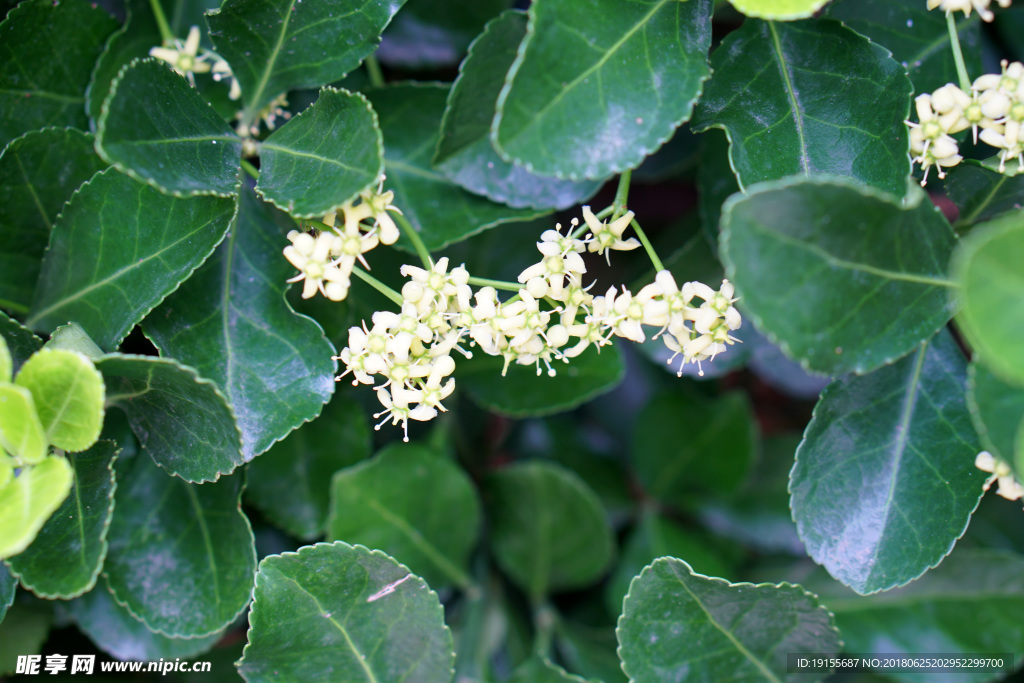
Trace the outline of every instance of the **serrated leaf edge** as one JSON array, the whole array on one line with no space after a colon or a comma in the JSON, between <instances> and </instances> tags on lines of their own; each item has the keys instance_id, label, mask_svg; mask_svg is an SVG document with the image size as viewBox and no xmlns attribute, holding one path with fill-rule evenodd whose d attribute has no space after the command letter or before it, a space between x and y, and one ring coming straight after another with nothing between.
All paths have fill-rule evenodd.
<instances>
[{"instance_id":1,"label":"serrated leaf edge","mask_svg":"<svg viewBox=\"0 0 1024 683\"><path fill-rule=\"evenodd\" d=\"M113 517L114 501L117 485L114 465L123 450L113 440L101 439L95 443L112 443L115 449L113 456L107 464L107 469L110 474L111 488L108 498L105 520L101 527L100 538L100 544L101 550L97 564L86 584L79 590L68 593L55 592L49 593L39 590L34 586L25 581L23 577L15 571L9 563L5 563L11 575L19 579L22 586L30 591L39 598L50 600L58 599L67 600L79 597L90 591L94 588L101 573L104 565L109 546L107 539L109 528ZM76 470L75 477L75 485L79 484Z\"/></svg>"},{"instance_id":2,"label":"serrated leaf edge","mask_svg":"<svg viewBox=\"0 0 1024 683\"><path fill-rule=\"evenodd\" d=\"M122 67L111 83L110 90L101 107L101 113L97 125L95 144L96 151L103 160L118 170L139 182L147 184L164 194L184 199L199 196L212 196L230 198L237 196L237 189L241 183L241 164L239 163L235 177L235 189L231 192L221 192L213 190L197 190L186 192L171 190L161 185L157 181L138 172L133 168L113 159L103 146L109 109L123 79L129 70L142 63L162 63L156 58L152 57L134 58ZM226 142L237 145L240 159L242 145L241 140L233 132L229 137L221 138ZM209 101L199 95L200 99L211 111L215 111ZM187 80L168 67L166 69L187 82ZM188 88L196 89L189 83ZM220 121L220 114L216 116Z\"/></svg>"},{"instance_id":3,"label":"serrated leaf edge","mask_svg":"<svg viewBox=\"0 0 1024 683\"><path fill-rule=\"evenodd\" d=\"M827 606L823 604L817 594L807 590L803 586L786 581L778 583L765 582L756 584L749 582L740 582L734 583L722 578L709 576L695 572L689 564L681 559L669 556L665 556L655 559L630 581L629 589L623 599L623 609L616 622L615 634L619 644L615 651L620 661L620 667L628 678L630 683L646 683L636 679L627 671L625 662L622 658L622 645L619 636L623 621L626 617L625 612L625 605L632 593L634 585L657 564L672 560L681 563L692 577L708 580L713 583L721 584L729 588L748 587L757 589L770 588L791 588L809 598L816 606L827 614L830 628L837 635L839 642L837 650L841 651L844 644L840 632L835 623L835 615Z\"/></svg>"},{"instance_id":4,"label":"serrated leaf edge","mask_svg":"<svg viewBox=\"0 0 1024 683\"><path fill-rule=\"evenodd\" d=\"M610 163L607 168L600 172L584 173L554 173L552 177L562 180L580 181L585 180L602 180L639 166L647 156L653 153L668 141L675 133L677 128L691 119L696 105L703 92L704 84L711 78L712 72L710 66L709 55L705 55L705 73L699 78L697 91L686 107L678 121L670 124L668 130L662 134L654 133L654 143L649 150L645 145L634 148L638 158L622 163ZM498 133L504 110L504 105L511 91L515 77L525 60L527 50L536 31L535 20L537 2L532 2L527 10L528 20L526 34L519 46L516 57L506 75L503 87L499 93L490 132L491 145L501 158L507 162L525 168L527 172L538 174L534 170L532 164L509 153L500 145ZM709 25L713 18L714 10L713 2L709 6L708 19ZM663 0L664 5L673 0Z\"/></svg>"},{"instance_id":5,"label":"serrated leaf edge","mask_svg":"<svg viewBox=\"0 0 1024 683\"><path fill-rule=\"evenodd\" d=\"M274 558L299 557L313 549L324 547L338 547L351 549L358 553L370 556L383 557L398 565L399 569L406 572L412 577L420 581L429 594L436 599L443 632L447 635L450 648L449 680L455 676L455 664L456 654L454 648L454 641L452 633L444 618L444 609L437 592L432 589L426 581L411 571L403 564L383 551L369 548L359 544L349 544L339 540L332 542L320 542L310 545L303 546L296 550L266 556L260 561L254 576L254 582L250 600L250 610L247 618L248 626L246 633L246 643L243 649L242 656L234 664L239 673L252 644L249 635L253 630L252 616L257 607L256 591L260 584L261 570L265 562Z\"/></svg>"}]
</instances>

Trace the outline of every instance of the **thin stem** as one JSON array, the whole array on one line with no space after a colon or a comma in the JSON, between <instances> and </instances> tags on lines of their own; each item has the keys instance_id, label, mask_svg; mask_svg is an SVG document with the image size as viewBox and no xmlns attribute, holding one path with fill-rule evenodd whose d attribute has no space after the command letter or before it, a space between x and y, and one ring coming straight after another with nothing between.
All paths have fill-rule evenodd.
<instances>
[{"instance_id":1,"label":"thin stem","mask_svg":"<svg viewBox=\"0 0 1024 683\"><path fill-rule=\"evenodd\" d=\"M259 179L260 172L252 163L245 159L241 159L241 165L243 169L247 173L254 179L257 180Z\"/></svg>"},{"instance_id":2,"label":"thin stem","mask_svg":"<svg viewBox=\"0 0 1024 683\"><path fill-rule=\"evenodd\" d=\"M160 33L163 42L166 46L174 42L175 37L170 28L161 6L159 0L150 0L150 5Z\"/></svg>"},{"instance_id":3,"label":"thin stem","mask_svg":"<svg viewBox=\"0 0 1024 683\"><path fill-rule=\"evenodd\" d=\"M635 230L653 265L658 272L666 269L654 250L648 238L635 218L631 222L631 227Z\"/></svg>"},{"instance_id":4,"label":"thin stem","mask_svg":"<svg viewBox=\"0 0 1024 683\"><path fill-rule=\"evenodd\" d=\"M353 274L369 284L375 289L400 307L403 305L403 297L397 292L372 276L360 267L357 266L353 268Z\"/></svg>"},{"instance_id":5,"label":"thin stem","mask_svg":"<svg viewBox=\"0 0 1024 683\"><path fill-rule=\"evenodd\" d=\"M533 611L534 639L534 653L543 657L549 657L551 653L555 625L558 615L550 604L544 603L537 606Z\"/></svg>"},{"instance_id":6,"label":"thin stem","mask_svg":"<svg viewBox=\"0 0 1024 683\"><path fill-rule=\"evenodd\" d=\"M525 285L506 281L475 277L471 276L467 283L474 286L483 287L489 286L498 290L513 291L518 292Z\"/></svg>"},{"instance_id":7,"label":"thin stem","mask_svg":"<svg viewBox=\"0 0 1024 683\"><path fill-rule=\"evenodd\" d=\"M384 87L385 83L385 80L380 66L378 61L374 55L369 55L364 61L364 65L366 69L371 85L376 88Z\"/></svg>"},{"instance_id":8,"label":"thin stem","mask_svg":"<svg viewBox=\"0 0 1024 683\"><path fill-rule=\"evenodd\" d=\"M628 170L620 175L616 194L612 204L613 211L612 216L613 221L622 215L626 213L626 209L631 179L631 170Z\"/></svg>"},{"instance_id":9,"label":"thin stem","mask_svg":"<svg viewBox=\"0 0 1024 683\"><path fill-rule=\"evenodd\" d=\"M394 217L396 221L405 235L413 245L423 264L425 269L430 270L434 264L430 254L415 228L409 222L405 217L400 214L395 214Z\"/></svg>"},{"instance_id":10,"label":"thin stem","mask_svg":"<svg viewBox=\"0 0 1024 683\"><path fill-rule=\"evenodd\" d=\"M971 88L971 82L968 76L960 44L956 25L956 21L951 11L947 11L946 16L948 30L955 63L961 90L965 92L969 92Z\"/></svg>"}]
</instances>

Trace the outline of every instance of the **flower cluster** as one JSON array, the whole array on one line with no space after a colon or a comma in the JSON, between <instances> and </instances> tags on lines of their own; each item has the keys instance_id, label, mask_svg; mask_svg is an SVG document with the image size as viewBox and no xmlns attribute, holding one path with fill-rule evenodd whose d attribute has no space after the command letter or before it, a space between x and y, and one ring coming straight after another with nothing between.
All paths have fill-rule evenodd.
<instances>
[{"instance_id":1,"label":"flower cluster","mask_svg":"<svg viewBox=\"0 0 1024 683\"><path fill-rule=\"evenodd\" d=\"M976 10L984 21L989 22L993 20L994 16L989 7L992 0L927 0L927 8L931 10L938 8L947 13L951 13L957 11L963 11L965 15L969 17L973 9ZM1012 0L997 0L1000 7L1006 8L1010 6Z\"/></svg>"},{"instance_id":2,"label":"flower cluster","mask_svg":"<svg viewBox=\"0 0 1024 683\"><path fill-rule=\"evenodd\" d=\"M399 211L392 203L393 191L382 192L383 177L377 190L369 189L359 195L359 203L354 199L347 202L337 210L324 216L319 234L315 235L294 230L287 234L292 244L284 249L285 258L301 272L287 282L303 281L303 298L310 298L319 292L335 302L346 299L350 284L350 279L356 260L369 269L363 255L380 243L391 245L399 238L399 231L388 211ZM368 227L362 224L363 220L373 220L373 224ZM341 226L336 225L340 216L343 222Z\"/></svg>"},{"instance_id":3,"label":"flower cluster","mask_svg":"<svg viewBox=\"0 0 1024 683\"><path fill-rule=\"evenodd\" d=\"M932 93L919 95L915 101L919 122L909 122L911 150L914 155L913 161L920 164L925 171L924 186L930 166L937 166L940 179L945 176L943 169L957 165L962 160L956 141L950 136L971 127L975 141L979 138L986 143L1001 150L999 172L1004 172L1008 161L1015 159L1024 167L1024 139L1021 135L1021 126L1024 121L1024 64L1017 62L1009 63L1003 60L1001 74L986 74L975 80L969 95L954 84L947 84Z\"/></svg>"},{"instance_id":4,"label":"flower cluster","mask_svg":"<svg viewBox=\"0 0 1024 683\"><path fill-rule=\"evenodd\" d=\"M606 225L584 206L584 227L574 219L567 234L560 225L543 233L537 247L542 259L520 272L518 293L502 302L495 287L485 286L473 292L469 273L461 266L448 271L448 258L441 258L429 270L407 265L400 270L409 280L402 288L400 313L377 311L372 317L372 324L349 328L349 344L336 358L346 366L339 378L352 374L354 384L374 384L376 375L382 379L376 390L385 410L374 416L397 425L400 421L407 434L409 420L428 420L444 409L441 403L454 390L452 351L472 356L460 343L504 360L503 376L511 363L536 366L537 374L556 375L554 361L568 362L592 345L601 348L617 336L640 342L646 340L644 326L655 327L675 358L681 356L679 375L683 363L712 359L737 340L729 333L741 326L741 318L734 306L734 287L726 281L718 291L700 282L686 282L680 289L669 270L658 271L655 280L634 294L624 287L612 287L602 296L593 296L582 280L587 270L582 254L586 251L607 255L608 250L628 250L641 246L635 238L624 240L622 234L633 218L632 211Z\"/></svg>"},{"instance_id":5,"label":"flower cluster","mask_svg":"<svg viewBox=\"0 0 1024 683\"><path fill-rule=\"evenodd\" d=\"M1015 478L1009 465L1000 460L996 460L988 451L982 451L976 456L975 467L991 474L985 484L986 491L994 481L998 481L997 494L1009 500L1018 500L1024 496L1024 488Z\"/></svg>"}]
</instances>

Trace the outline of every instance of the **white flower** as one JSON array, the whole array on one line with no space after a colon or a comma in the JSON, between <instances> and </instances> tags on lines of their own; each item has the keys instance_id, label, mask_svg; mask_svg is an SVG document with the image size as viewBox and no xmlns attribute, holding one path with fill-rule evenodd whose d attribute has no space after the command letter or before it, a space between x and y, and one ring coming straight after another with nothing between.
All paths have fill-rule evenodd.
<instances>
[{"instance_id":1,"label":"white flower","mask_svg":"<svg viewBox=\"0 0 1024 683\"><path fill-rule=\"evenodd\" d=\"M993 13L989 9L992 0L927 0L927 8L930 10L938 8L948 13L959 11L963 11L966 16L970 16L972 10L977 10L982 19L990 23L994 17ZM1009 7L1012 0L998 0L999 5L1004 8Z\"/></svg>"},{"instance_id":2,"label":"white flower","mask_svg":"<svg viewBox=\"0 0 1024 683\"><path fill-rule=\"evenodd\" d=\"M1024 497L1024 488L1015 478L1010 467L1004 462L997 460L988 451L982 451L976 456L975 466L983 471L993 474L986 482L984 487L987 491L993 481L998 481L998 487L997 494L1009 500L1017 500Z\"/></svg>"},{"instance_id":3,"label":"white flower","mask_svg":"<svg viewBox=\"0 0 1024 683\"><path fill-rule=\"evenodd\" d=\"M310 298L319 291L333 301L339 301L345 298L350 284L349 275L336 266L330 257L333 250L340 249L340 237L331 232L323 232L315 238L308 234L293 230L287 234L292 244L284 249L284 255L301 273L287 282L304 281L302 298Z\"/></svg>"},{"instance_id":4,"label":"white flower","mask_svg":"<svg viewBox=\"0 0 1024 683\"><path fill-rule=\"evenodd\" d=\"M582 212L585 222L592 232L587 244L588 251L605 255L607 260L609 256L608 250L630 250L638 248L641 244L636 238L622 239L623 232L633 220L634 214L631 210L608 225L599 221L588 206L582 206Z\"/></svg>"},{"instance_id":5,"label":"white flower","mask_svg":"<svg viewBox=\"0 0 1024 683\"><path fill-rule=\"evenodd\" d=\"M197 57L200 45L200 30L198 26L192 26L184 43L176 39L172 41L172 47L155 47L150 49L149 54L171 65L176 72L192 81L194 73L205 73L211 71L211 66L207 61L213 53L208 53Z\"/></svg>"}]
</instances>

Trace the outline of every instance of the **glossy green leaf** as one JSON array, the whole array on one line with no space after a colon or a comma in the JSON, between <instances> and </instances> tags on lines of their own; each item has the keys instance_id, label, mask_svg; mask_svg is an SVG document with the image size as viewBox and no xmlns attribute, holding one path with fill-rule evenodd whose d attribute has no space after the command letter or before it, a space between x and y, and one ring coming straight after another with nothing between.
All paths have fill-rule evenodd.
<instances>
[{"instance_id":1,"label":"glossy green leaf","mask_svg":"<svg viewBox=\"0 0 1024 683\"><path fill-rule=\"evenodd\" d=\"M717 253L722 206L731 195L740 191L736 177L732 170L728 157L728 139L723 132L712 129L701 136L701 162L697 169L698 206L702 231Z\"/></svg>"},{"instance_id":2,"label":"glossy green leaf","mask_svg":"<svg viewBox=\"0 0 1024 683\"><path fill-rule=\"evenodd\" d=\"M545 657L535 655L518 666L506 683L587 683L587 681L579 676L570 673ZM591 683L600 683L593 680Z\"/></svg>"},{"instance_id":3,"label":"glossy green leaf","mask_svg":"<svg viewBox=\"0 0 1024 683\"><path fill-rule=\"evenodd\" d=\"M917 93L931 92L946 84L959 82L950 42L945 13L940 10L929 10L926 4L913 0L839 0L828 5L826 9L828 17L840 20L849 27L892 52L893 57L906 69ZM968 74L982 74L980 16L974 12L969 17L957 13L956 17L959 42Z\"/></svg>"},{"instance_id":4,"label":"glossy green leaf","mask_svg":"<svg viewBox=\"0 0 1024 683\"><path fill-rule=\"evenodd\" d=\"M1024 207L1024 175L1011 176L999 173L982 165L966 162L954 173L949 175L945 185L948 196L956 204L960 211L956 226L965 228Z\"/></svg>"},{"instance_id":5,"label":"glossy green leaf","mask_svg":"<svg viewBox=\"0 0 1024 683\"><path fill-rule=\"evenodd\" d=\"M366 93L379 117L385 145L386 189L393 189L395 193L394 203L404 212L406 218L418 231L428 249L434 251L501 223L528 220L546 212L536 210L511 208L472 194L452 183L431 167L431 158L436 147L448 92L447 87L434 84L402 84ZM400 244L409 244L404 237Z\"/></svg>"},{"instance_id":6,"label":"glossy green leaf","mask_svg":"<svg viewBox=\"0 0 1024 683\"><path fill-rule=\"evenodd\" d=\"M205 196L186 200L168 196L111 168L93 177L72 197L55 224L27 326L46 331L71 320L78 322L102 349L113 349L146 314L184 281L209 255L224 236L235 214L235 201Z\"/></svg>"},{"instance_id":7,"label":"glossy green leaf","mask_svg":"<svg viewBox=\"0 0 1024 683\"><path fill-rule=\"evenodd\" d=\"M609 613L615 615L622 614L623 601L629 590L630 583L645 567L658 558L669 556L683 560L696 572L713 577L727 577L731 575L725 563L705 539L668 518L660 515L652 510L645 510L624 544L622 551L605 589L605 600Z\"/></svg>"},{"instance_id":8,"label":"glossy green leaf","mask_svg":"<svg viewBox=\"0 0 1024 683\"><path fill-rule=\"evenodd\" d=\"M78 0L30 0L13 9L0 25L0 149L15 137L29 131L47 126L73 126L84 130L88 124L84 109L86 88L89 83L93 66L103 47L106 37L117 28L117 23L105 10L94 4Z\"/></svg>"},{"instance_id":9,"label":"glossy green leaf","mask_svg":"<svg viewBox=\"0 0 1024 683\"><path fill-rule=\"evenodd\" d=\"M5 340L13 365L13 371L17 372L21 366L29 357L43 346L43 341L19 323L0 311L0 334ZM8 374L0 378L5 381L12 377Z\"/></svg>"},{"instance_id":10,"label":"glossy green leaf","mask_svg":"<svg viewBox=\"0 0 1024 683\"><path fill-rule=\"evenodd\" d=\"M144 452L166 471L192 482L214 481L222 474L228 473L244 462L241 439L234 415L223 394L213 383L199 376L196 371L174 360L142 356L111 354L97 361L96 366L103 375L106 386L108 403L124 410Z\"/></svg>"},{"instance_id":11,"label":"glossy green leaf","mask_svg":"<svg viewBox=\"0 0 1024 683\"><path fill-rule=\"evenodd\" d=\"M906 584L942 561L962 534L981 497L985 474L973 465L979 448L966 403L966 363L951 336L945 331L907 357L867 375L838 378L824 390L798 450L790 481L792 513L809 555L841 581L863 595Z\"/></svg>"},{"instance_id":12,"label":"glossy green leaf","mask_svg":"<svg viewBox=\"0 0 1024 683\"><path fill-rule=\"evenodd\" d=\"M22 463L33 464L40 462L48 453L48 442L45 430L36 411L31 392L27 388L0 381L0 459L4 450ZM0 481L0 485L6 482Z\"/></svg>"},{"instance_id":13,"label":"glossy green leaf","mask_svg":"<svg viewBox=\"0 0 1024 683\"><path fill-rule=\"evenodd\" d=\"M559 620L556 624L556 647L561 659L567 668L585 677L592 677L604 683L627 683L628 680L622 670L620 661L617 654L617 644L614 627L610 625L598 627ZM621 611L621 599L615 611Z\"/></svg>"},{"instance_id":14,"label":"glossy green leaf","mask_svg":"<svg viewBox=\"0 0 1024 683\"><path fill-rule=\"evenodd\" d=\"M734 392L715 399L687 399L677 394L667 394L654 399L639 415L634 430L632 461L638 476L647 493L659 501L684 507L694 503L694 493L726 494L735 490L743 481L754 458L756 430L751 409L743 394Z\"/></svg>"},{"instance_id":15,"label":"glossy green leaf","mask_svg":"<svg viewBox=\"0 0 1024 683\"><path fill-rule=\"evenodd\" d=\"M58 327L52 334L44 348L55 349L77 352L93 360L100 358L104 353L77 323L72 322Z\"/></svg>"},{"instance_id":16,"label":"glossy green leaf","mask_svg":"<svg viewBox=\"0 0 1024 683\"><path fill-rule=\"evenodd\" d=\"M1024 648L1024 629L1018 617L1024 605L1024 560L1017 554L988 550L958 551L939 566L907 586L873 596L858 596L835 582L824 580L809 581L806 587L818 593L823 604L834 613L848 652L892 655L938 652L948 657L981 653L1018 653ZM883 671L887 678L910 683L944 678L976 682L1002 679L1001 675L990 672L959 671L953 674Z\"/></svg>"},{"instance_id":17,"label":"glossy green leaf","mask_svg":"<svg viewBox=\"0 0 1024 683\"><path fill-rule=\"evenodd\" d=\"M6 382L13 378L14 373L13 360L6 339L0 334L0 382Z\"/></svg>"},{"instance_id":18,"label":"glossy green leaf","mask_svg":"<svg viewBox=\"0 0 1024 683\"><path fill-rule=\"evenodd\" d=\"M27 360L15 378L15 383L31 391L36 412L50 444L67 451L82 451L93 445L99 437L103 422L105 394L103 379L90 360L83 355L70 351L43 349Z\"/></svg>"},{"instance_id":19,"label":"glossy green leaf","mask_svg":"<svg viewBox=\"0 0 1024 683\"><path fill-rule=\"evenodd\" d=\"M92 136L74 129L48 128L28 133L12 141L0 155L0 305L16 313L27 313L31 304L42 261L54 222L65 203L76 189L106 165L94 151Z\"/></svg>"},{"instance_id":20,"label":"glossy green leaf","mask_svg":"<svg viewBox=\"0 0 1024 683\"><path fill-rule=\"evenodd\" d=\"M613 0L560 2L546 1L531 3L529 30L500 95L492 129L492 143L503 157L539 174L574 179L598 179L636 166L648 155L669 139L677 126L689 118L704 81L710 74L706 57L711 40L711 1L642 0L625 4Z\"/></svg>"},{"instance_id":21,"label":"glossy green leaf","mask_svg":"<svg viewBox=\"0 0 1024 683\"><path fill-rule=\"evenodd\" d=\"M18 476L8 480L0 490L0 559L8 558L23 551L31 544L46 521L66 498L71 488L73 476L72 469L65 458L51 455L35 466L23 468ZM0 461L0 468L5 465Z\"/></svg>"},{"instance_id":22,"label":"glossy green leaf","mask_svg":"<svg viewBox=\"0 0 1024 683\"><path fill-rule=\"evenodd\" d=\"M723 210L721 251L728 277L735 285L744 312L763 333L806 368L827 374L868 372L906 354L941 328L953 313L946 270L955 238L946 220L921 192L914 190L911 204L904 209L893 199L865 187L838 180L795 179L762 185L727 202Z\"/></svg>"},{"instance_id":23,"label":"glossy green leaf","mask_svg":"<svg viewBox=\"0 0 1024 683\"><path fill-rule=\"evenodd\" d=\"M6 564L0 562L0 621L2 623L9 607L13 604L14 598L17 591L18 582L16 578L10 574Z\"/></svg>"},{"instance_id":24,"label":"glossy green leaf","mask_svg":"<svg viewBox=\"0 0 1024 683\"><path fill-rule=\"evenodd\" d=\"M298 552L269 556L260 563L249 620L248 642L238 670L249 683L283 679L297 681L324 680L396 683L403 681L450 681L453 671L452 638L437 596L422 579L382 552L337 542L303 547Z\"/></svg>"},{"instance_id":25,"label":"glossy green leaf","mask_svg":"<svg viewBox=\"0 0 1024 683\"><path fill-rule=\"evenodd\" d=\"M599 352L595 347L591 347L567 365L558 362L553 365L558 374L554 377L538 373L534 366L510 365L502 378L503 358L486 355L478 351L471 360L459 361L457 369L458 382L477 403L491 410L514 417L543 416L572 409L613 388L622 379L625 369L620 351L615 347L607 347Z\"/></svg>"},{"instance_id":26,"label":"glossy green leaf","mask_svg":"<svg viewBox=\"0 0 1024 683\"><path fill-rule=\"evenodd\" d=\"M107 531L113 511L115 483L113 464L118 452L114 442L102 440L85 452L68 454L68 460L73 470L73 483L69 495L42 528L33 543L23 552L7 560L12 572L20 577L22 585L41 597L67 599L83 594L94 586L107 552Z\"/></svg>"},{"instance_id":27,"label":"glossy green leaf","mask_svg":"<svg viewBox=\"0 0 1024 683\"><path fill-rule=\"evenodd\" d=\"M674 558L661 558L649 566L632 582L618 625L619 653L625 671L633 681L653 681L679 680L714 683L726 680L773 681L819 681L823 676L788 674L787 653L832 654L839 652L841 641L830 613L820 605L816 597L796 585L735 583L695 574L685 562Z\"/></svg>"},{"instance_id":28,"label":"glossy green leaf","mask_svg":"<svg viewBox=\"0 0 1024 683\"><path fill-rule=\"evenodd\" d=\"M762 19L787 21L797 19L810 18L830 0L730 0L731 4L742 13L748 16Z\"/></svg>"},{"instance_id":29,"label":"glossy green leaf","mask_svg":"<svg viewBox=\"0 0 1024 683\"><path fill-rule=\"evenodd\" d=\"M242 143L232 129L188 82L165 63L154 58L147 58L124 67L112 84L97 125L96 149L103 158L134 178L178 197L201 195L233 196L238 192Z\"/></svg>"},{"instance_id":30,"label":"glossy green leaf","mask_svg":"<svg viewBox=\"0 0 1024 683\"><path fill-rule=\"evenodd\" d=\"M541 599L549 593L590 585L603 575L613 556L613 538L602 507L595 494L572 472L550 462L530 461L507 466L488 475L484 483L484 499L490 525L489 545L500 567L533 599Z\"/></svg>"},{"instance_id":31,"label":"glossy green leaf","mask_svg":"<svg viewBox=\"0 0 1024 683\"><path fill-rule=\"evenodd\" d=\"M312 540L321 535L328 516L331 478L335 472L368 458L371 450L371 435L365 414L360 406L348 398L335 395L315 421L302 427L252 461L247 470L246 499L275 524L297 538Z\"/></svg>"},{"instance_id":32,"label":"glossy green leaf","mask_svg":"<svg viewBox=\"0 0 1024 683\"><path fill-rule=\"evenodd\" d=\"M241 192L239 215L229 235L205 265L144 322L143 328L164 355L191 365L203 377L216 383L229 399L242 433L244 461L248 461L296 428L316 416L334 391L335 351L315 321L296 314L283 299L288 279L295 271L281 254L287 229L294 228L294 221L259 199L249 188Z\"/></svg>"},{"instance_id":33,"label":"glossy green leaf","mask_svg":"<svg viewBox=\"0 0 1024 683\"><path fill-rule=\"evenodd\" d=\"M807 176L848 176L893 195L904 196L910 166L906 125L913 88L904 70L884 49L833 20L811 20L782 24L748 19L741 28L729 34L711 57L714 76L707 84L694 116L693 128L699 132L713 126L725 128L730 140L730 160L742 187L795 174Z\"/></svg>"},{"instance_id":34,"label":"glossy green leaf","mask_svg":"<svg viewBox=\"0 0 1024 683\"><path fill-rule=\"evenodd\" d=\"M200 486L169 476L142 454L135 457L119 481L115 498L116 513L109 528L109 550L103 572L116 601L153 631L172 637L202 637L225 628L244 610L250 598L251 578L257 566L253 537L249 522L240 509L242 477L233 477Z\"/></svg>"},{"instance_id":35,"label":"glossy green leaf","mask_svg":"<svg viewBox=\"0 0 1024 683\"><path fill-rule=\"evenodd\" d=\"M465 589L471 582L467 572L469 556L476 542L481 521L480 505L473 485L463 470L445 456L422 446L409 444L395 444L379 452L373 459L339 471L333 477L331 488L331 506L326 525L327 540L340 540L381 550L398 560L436 589L452 583Z\"/></svg>"},{"instance_id":36,"label":"glossy green leaf","mask_svg":"<svg viewBox=\"0 0 1024 683\"><path fill-rule=\"evenodd\" d=\"M234 75L240 84L245 105L243 123L247 126L258 120L260 111L281 94L293 89L316 87L341 79L377 47L381 32L405 0L387 0L371 3L354 0L319 0L313 3L296 0L226 0L218 11L209 15L207 19L217 53L230 63Z\"/></svg>"},{"instance_id":37,"label":"glossy green leaf","mask_svg":"<svg viewBox=\"0 0 1024 683\"><path fill-rule=\"evenodd\" d=\"M970 364L967 399L973 423L983 446L995 457L1011 465L1022 480L1024 472L1024 389L1018 386L1009 385L1002 381L983 365L975 361Z\"/></svg>"},{"instance_id":38,"label":"glossy green leaf","mask_svg":"<svg viewBox=\"0 0 1024 683\"><path fill-rule=\"evenodd\" d=\"M460 67L460 74L449 93L438 146L433 159L434 166L453 182L470 191L516 208L565 209L586 200L600 188L601 181L571 181L537 176L502 159L490 144L490 128L504 77L516 58L518 47L526 34L527 18L523 12L508 11L491 21L470 48L469 54Z\"/></svg>"},{"instance_id":39,"label":"glossy green leaf","mask_svg":"<svg viewBox=\"0 0 1024 683\"><path fill-rule=\"evenodd\" d=\"M90 83L86 92L86 108L90 122L90 129L95 131L102 112L102 106L121 70L135 59L148 57L150 49L163 43L149 0L126 0L125 5L126 18L124 24L110 36L95 66Z\"/></svg>"},{"instance_id":40,"label":"glossy green leaf","mask_svg":"<svg viewBox=\"0 0 1024 683\"><path fill-rule=\"evenodd\" d=\"M214 646L223 634L218 632L210 636L195 638L173 638L151 631L124 607L118 604L104 585L98 585L88 593L68 603L67 608L75 623L100 649L118 660L155 661L161 658L171 661L177 658L190 658L205 652Z\"/></svg>"},{"instance_id":41,"label":"glossy green leaf","mask_svg":"<svg viewBox=\"0 0 1024 683\"><path fill-rule=\"evenodd\" d=\"M1024 335L1024 273L1019 266L1024 260L1024 210L1017 210L975 229L958 247L953 269L960 287L957 291L960 307L957 322L981 360L999 377L1014 384L1024 385L1024 346L1020 343Z\"/></svg>"},{"instance_id":42,"label":"glossy green leaf","mask_svg":"<svg viewBox=\"0 0 1024 683\"><path fill-rule=\"evenodd\" d=\"M486 23L511 5L511 0L476 0L470 3L453 3L448 0L410 0L395 17L383 35L381 44L375 55L384 64L413 69L448 66L457 64L471 42L481 31Z\"/></svg>"},{"instance_id":43,"label":"glossy green leaf","mask_svg":"<svg viewBox=\"0 0 1024 683\"><path fill-rule=\"evenodd\" d=\"M375 112L363 95L327 87L321 90L316 102L276 131L260 145L260 173L257 190L263 197L295 217L318 218L335 210L362 191L375 184L383 169L383 144Z\"/></svg>"}]
</instances>

